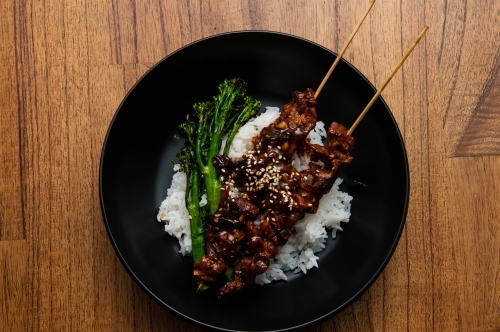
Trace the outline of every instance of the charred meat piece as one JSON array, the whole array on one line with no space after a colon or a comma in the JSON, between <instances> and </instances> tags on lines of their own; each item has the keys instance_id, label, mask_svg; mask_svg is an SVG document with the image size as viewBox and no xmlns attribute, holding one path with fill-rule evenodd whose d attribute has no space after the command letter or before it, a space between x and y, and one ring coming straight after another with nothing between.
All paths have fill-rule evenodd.
<instances>
[{"instance_id":1,"label":"charred meat piece","mask_svg":"<svg viewBox=\"0 0 500 332\"><path fill-rule=\"evenodd\" d=\"M195 264L193 273L198 281L204 283L215 283L218 279L220 274L224 272L229 266L220 258L212 254L206 254Z\"/></svg>"},{"instance_id":2,"label":"charred meat piece","mask_svg":"<svg viewBox=\"0 0 500 332\"><path fill-rule=\"evenodd\" d=\"M223 300L232 295L239 293L253 285L254 281L254 272L256 269L254 260L250 257L247 256L242 258L236 263L235 267L234 280L226 283L219 290L218 294L218 298Z\"/></svg>"},{"instance_id":3,"label":"charred meat piece","mask_svg":"<svg viewBox=\"0 0 500 332\"><path fill-rule=\"evenodd\" d=\"M231 205L238 212L247 216L255 216L259 214L259 208L253 204L252 203L249 199L241 197L236 197L231 200L232 204Z\"/></svg>"},{"instance_id":4,"label":"charred meat piece","mask_svg":"<svg viewBox=\"0 0 500 332\"><path fill-rule=\"evenodd\" d=\"M315 127L317 119L316 106L316 101L314 98L314 90L308 89L304 92L294 92L292 101L285 105L282 110L278 119L273 123L261 131L260 135L254 138L253 142L257 150L261 148L266 149L267 145L281 150L282 157L287 159L292 157L293 153L304 143L309 132Z\"/></svg>"},{"instance_id":5,"label":"charred meat piece","mask_svg":"<svg viewBox=\"0 0 500 332\"><path fill-rule=\"evenodd\" d=\"M328 149L335 157L339 159L341 163L350 163L353 158L349 153L354 147L354 138L347 134L348 130L342 125L338 123L334 122L328 127Z\"/></svg>"}]
</instances>

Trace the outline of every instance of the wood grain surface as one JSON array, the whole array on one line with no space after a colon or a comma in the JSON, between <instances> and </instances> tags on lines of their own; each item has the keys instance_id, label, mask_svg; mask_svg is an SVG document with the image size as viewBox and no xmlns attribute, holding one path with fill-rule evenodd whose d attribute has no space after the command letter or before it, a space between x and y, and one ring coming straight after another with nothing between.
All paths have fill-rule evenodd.
<instances>
[{"instance_id":1,"label":"wood grain surface","mask_svg":"<svg viewBox=\"0 0 500 332\"><path fill-rule=\"evenodd\" d=\"M180 47L204 37L233 30L274 30L303 37L338 52L370 0L247 0L38 0L1 0L0 9L0 331L202 331L156 305L130 278L114 253L103 224L99 203L98 182L99 157L107 128L121 100L138 78L152 65ZM407 222L400 242L387 268L368 291L342 312L307 331L500 331L500 0L378 0L344 57L368 77L377 87L426 23L430 31L383 93L404 135L411 171L411 194Z\"/></svg>"}]
</instances>

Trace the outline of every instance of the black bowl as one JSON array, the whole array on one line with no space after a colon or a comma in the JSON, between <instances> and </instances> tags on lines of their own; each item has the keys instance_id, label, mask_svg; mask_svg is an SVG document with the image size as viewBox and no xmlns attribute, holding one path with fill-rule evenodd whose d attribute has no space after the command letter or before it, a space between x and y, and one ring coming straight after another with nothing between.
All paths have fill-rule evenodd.
<instances>
[{"instance_id":1,"label":"black bowl","mask_svg":"<svg viewBox=\"0 0 500 332\"><path fill-rule=\"evenodd\" d=\"M267 330L297 330L318 322L346 307L364 292L380 274L395 249L405 222L409 193L409 172L403 140L391 112L381 98L377 100L368 114L353 134L356 140L353 163L342 170L347 176L368 184L366 188L344 185L343 189L353 196L352 217L335 239L329 239L325 250L319 254L319 267L311 270L305 275L290 275L289 280L262 286L256 285L248 292L220 302L213 293L196 294L196 283L192 275L192 259L179 255L177 241L164 232L163 225L155 220L157 211L169 188L173 171L171 162L182 145L181 141L174 139L178 125L192 109L192 103L211 99L216 93L217 85L225 78L241 77L248 82L248 92L269 106L281 106L290 100L293 91L317 87L336 57L334 53L310 41L281 33L246 31L224 34L204 39L180 49L159 62L140 79L127 95L112 120L103 148L100 170L100 191L102 212L109 236L118 256L129 273L145 292L164 307L193 323L209 328L224 330L262 331ZM341 61L318 98L318 118L326 123L337 121L349 127L376 91L361 73L345 61Z\"/></svg>"}]
</instances>

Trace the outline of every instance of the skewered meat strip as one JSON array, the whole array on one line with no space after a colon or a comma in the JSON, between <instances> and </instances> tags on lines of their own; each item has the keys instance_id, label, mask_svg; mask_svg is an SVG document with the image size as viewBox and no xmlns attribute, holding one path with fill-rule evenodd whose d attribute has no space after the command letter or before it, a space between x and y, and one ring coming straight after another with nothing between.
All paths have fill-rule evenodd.
<instances>
[{"instance_id":1,"label":"skewered meat strip","mask_svg":"<svg viewBox=\"0 0 500 332\"><path fill-rule=\"evenodd\" d=\"M228 266L234 266L234 280L226 283L220 288L218 296L223 299L247 289L254 283L255 276L266 271L272 259L278 254L278 246L285 245L289 237L295 232L294 223L307 213L316 213L320 198L329 191L336 179L341 163L351 163L350 152L354 146L354 141L347 133L347 129L338 123L332 123L328 129L328 147L309 143L305 138L315 126L317 117L313 89L308 89L303 92L294 92L292 101L284 106L279 118L263 130L253 140L255 148L244 155L241 161L235 163L227 157L221 156L214 157L214 165L224 174L228 174L219 209L212 219L207 232L207 254L195 264L194 273L199 282L215 283ZM299 172L292 165L292 156L296 151L310 155L309 168Z\"/></svg>"}]
</instances>

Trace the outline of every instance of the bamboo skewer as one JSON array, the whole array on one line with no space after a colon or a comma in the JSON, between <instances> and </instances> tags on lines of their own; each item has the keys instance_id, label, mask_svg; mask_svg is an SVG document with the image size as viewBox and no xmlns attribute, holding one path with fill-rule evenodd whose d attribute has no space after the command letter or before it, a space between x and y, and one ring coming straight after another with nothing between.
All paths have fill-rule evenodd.
<instances>
[{"instance_id":1,"label":"bamboo skewer","mask_svg":"<svg viewBox=\"0 0 500 332\"><path fill-rule=\"evenodd\" d=\"M423 37L427 31L429 27L426 25L422 31L410 47L403 56L399 62L385 81L370 101L365 108L360 114L354 123L348 131L347 135L351 135L354 130L374 103L391 80L407 58L411 53Z\"/></svg>"},{"instance_id":2,"label":"bamboo skewer","mask_svg":"<svg viewBox=\"0 0 500 332\"><path fill-rule=\"evenodd\" d=\"M314 98L316 99L326 83L335 68L345 52L347 48L350 44L355 35L361 26L363 22L373 6L376 0L373 0L369 5L362 17L352 32L350 36L345 44L327 73L323 79L320 85L317 89L315 93Z\"/></svg>"}]
</instances>

